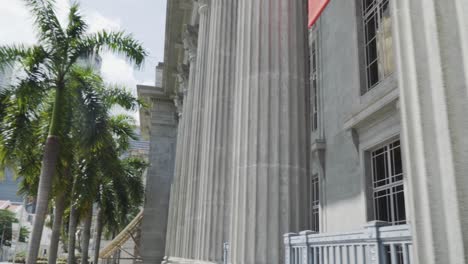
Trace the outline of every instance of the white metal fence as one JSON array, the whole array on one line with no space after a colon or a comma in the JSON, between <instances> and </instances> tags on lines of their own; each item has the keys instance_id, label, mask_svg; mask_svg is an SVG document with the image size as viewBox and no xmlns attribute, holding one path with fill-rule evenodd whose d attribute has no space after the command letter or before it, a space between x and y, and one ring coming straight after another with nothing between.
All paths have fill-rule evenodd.
<instances>
[{"instance_id":1,"label":"white metal fence","mask_svg":"<svg viewBox=\"0 0 468 264\"><path fill-rule=\"evenodd\" d=\"M285 264L412 264L412 244L411 233L409 225L398 225L392 226L385 222L375 221L367 224L362 230L351 232L337 234L315 233L311 231L303 231L298 234L294 233L289 233L284 235L285 250Z\"/></svg>"}]
</instances>

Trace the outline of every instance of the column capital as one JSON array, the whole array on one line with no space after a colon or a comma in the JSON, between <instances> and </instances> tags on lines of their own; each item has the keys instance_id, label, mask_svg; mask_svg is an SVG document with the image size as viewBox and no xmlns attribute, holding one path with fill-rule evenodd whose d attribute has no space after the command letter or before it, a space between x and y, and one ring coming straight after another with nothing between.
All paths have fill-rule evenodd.
<instances>
[{"instance_id":1,"label":"column capital","mask_svg":"<svg viewBox=\"0 0 468 264\"><path fill-rule=\"evenodd\" d=\"M202 15L207 14L205 13L209 10L210 2L212 1L208 0L197 0L199 9L198 12L199 10L200 15Z\"/></svg>"}]
</instances>

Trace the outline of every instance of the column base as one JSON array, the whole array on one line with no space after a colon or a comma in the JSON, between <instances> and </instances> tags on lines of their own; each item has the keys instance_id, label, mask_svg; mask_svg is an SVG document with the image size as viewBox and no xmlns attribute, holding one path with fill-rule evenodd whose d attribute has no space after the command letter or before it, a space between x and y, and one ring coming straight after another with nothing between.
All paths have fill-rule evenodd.
<instances>
[{"instance_id":1,"label":"column base","mask_svg":"<svg viewBox=\"0 0 468 264\"><path fill-rule=\"evenodd\" d=\"M219 264L215 262L202 261L202 260L187 259L174 257L168 257L166 256L161 264Z\"/></svg>"}]
</instances>

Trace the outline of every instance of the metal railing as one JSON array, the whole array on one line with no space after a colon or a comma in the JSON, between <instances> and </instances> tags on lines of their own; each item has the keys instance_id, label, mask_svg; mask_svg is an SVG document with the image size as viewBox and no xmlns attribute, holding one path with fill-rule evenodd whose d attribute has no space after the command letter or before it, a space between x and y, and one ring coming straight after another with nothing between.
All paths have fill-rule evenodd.
<instances>
[{"instance_id":1,"label":"metal railing","mask_svg":"<svg viewBox=\"0 0 468 264\"><path fill-rule=\"evenodd\" d=\"M223 262L221 263L225 264L229 264L228 259L229 261L229 253L230 247L228 242L224 242L223 245Z\"/></svg>"},{"instance_id":2,"label":"metal railing","mask_svg":"<svg viewBox=\"0 0 468 264\"><path fill-rule=\"evenodd\" d=\"M390 225L385 222L375 221L367 224L362 230L351 232L337 234L315 233L311 231L303 231L298 234L294 233L284 234L285 252L285 264L340 264L344 263L349 264L412 264L412 244L411 233L409 225Z\"/></svg>"}]
</instances>

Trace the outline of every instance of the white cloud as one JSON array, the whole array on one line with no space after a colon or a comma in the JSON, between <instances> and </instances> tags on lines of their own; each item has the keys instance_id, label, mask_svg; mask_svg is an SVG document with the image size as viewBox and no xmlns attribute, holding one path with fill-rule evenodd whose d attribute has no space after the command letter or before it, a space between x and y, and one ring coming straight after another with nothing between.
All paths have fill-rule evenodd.
<instances>
[{"instance_id":1,"label":"white cloud","mask_svg":"<svg viewBox=\"0 0 468 264\"><path fill-rule=\"evenodd\" d=\"M31 45L37 42L36 37L35 30L33 26L33 19L23 0L0 0L0 22L0 44L22 43ZM56 12L62 25L66 22L67 12L70 6L68 0L56 0Z\"/></svg>"},{"instance_id":2,"label":"white cloud","mask_svg":"<svg viewBox=\"0 0 468 264\"><path fill-rule=\"evenodd\" d=\"M86 16L87 21L89 25L89 32L96 32L103 29L108 30L120 30L121 28L121 20L119 19L111 18L103 16L102 14L96 11L91 11Z\"/></svg>"},{"instance_id":3,"label":"white cloud","mask_svg":"<svg viewBox=\"0 0 468 264\"><path fill-rule=\"evenodd\" d=\"M113 54L109 53L102 54L102 60L101 73L105 81L110 84L116 84L122 86L127 90L132 92L136 97L136 86L138 82L135 76L134 68L130 65L123 59ZM138 112L127 112L122 109L117 107L113 109L113 113L117 114L126 113L132 115L135 119L138 125L139 123L139 117Z\"/></svg>"},{"instance_id":4,"label":"white cloud","mask_svg":"<svg viewBox=\"0 0 468 264\"><path fill-rule=\"evenodd\" d=\"M101 72L103 77L106 82L117 84L124 85L129 89L133 89L136 85L137 81L134 74L134 70L132 66L128 64L125 60L113 54L109 53L102 54L102 63Z\"/></svg>"},{"instance_id":5,"label":"white cloud","mask_svg":"<svg viewBox=\"0 0 468 264\"><path fill-rule=\"evenodd\" d=\"M36 42L35 34L32 27L32 23L33 21L30 15L23 2L19 0L0 0L0 45L16 43L33 44Z\"/></svg>"}]
</instances>

